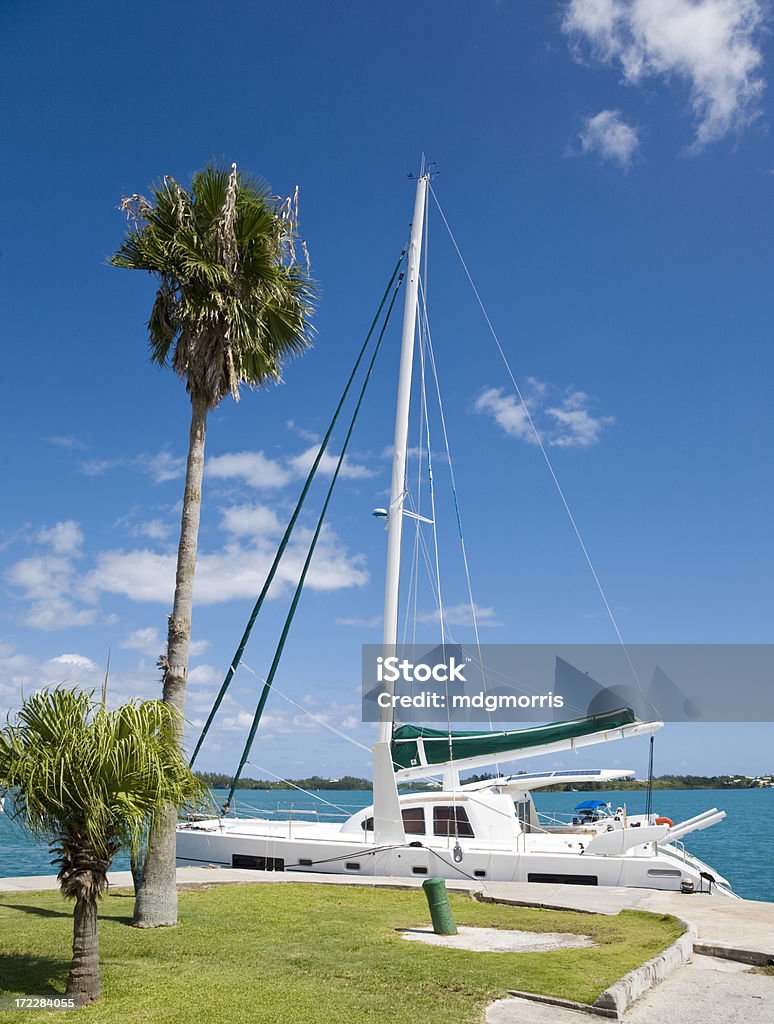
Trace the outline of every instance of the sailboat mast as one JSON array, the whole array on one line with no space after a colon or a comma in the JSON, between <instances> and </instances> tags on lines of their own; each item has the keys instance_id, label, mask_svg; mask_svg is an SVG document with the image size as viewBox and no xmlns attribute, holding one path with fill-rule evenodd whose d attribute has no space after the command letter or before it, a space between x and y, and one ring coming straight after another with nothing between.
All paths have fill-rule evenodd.
<instances>
[{"instance_id":1,"label":"sailboat mast","mask_svg":"<svg viewBox=\"0 0 774 1024\"><path fill-rule=\"evenodd\" d=\"M420 265L428 175L422 174L417 180L415 203L408 254L408 262L393 450L392 474L388 515L388 525L383 643L386 648L397 644L403 510L406 491L406 469L411 391ZM393 714L390 708L382 713L379 731L379 742L390 742Z\"/></svg>"}]
</instances>

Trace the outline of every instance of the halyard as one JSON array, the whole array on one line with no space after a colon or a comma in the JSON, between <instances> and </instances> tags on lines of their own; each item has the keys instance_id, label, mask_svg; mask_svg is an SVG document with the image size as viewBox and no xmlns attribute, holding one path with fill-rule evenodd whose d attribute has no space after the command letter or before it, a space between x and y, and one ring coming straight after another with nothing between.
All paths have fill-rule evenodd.
<instances>
[{"instance_id":1,"label":"halyard","mask_svg":"<svg viewBox=\"0 0 774 1024\"><path fill-rule=\"evenodd\" d=\"M450 895L457 924L591 935L595 947L530 953L485 953L446 949L403 940L396 929L427 925L429 918L422 892L304 884L223 885L182 891L179 928L140 931L130 926L133 896L128 891L114 890L100 904L100 946L103 996L100 1004L74 1013L86 1024L164 1020L166 1024L229 1024L247 1019L255 1024L355 1024L404 1021L419 1024L478 1022L487 1003L514 988L591 1003L614 980L667 947L682 931L675 918L632 911L607 916L482 904L465 895ZM0 896L0 991L5 995L55 996L64 992L72 933L71 908L56 891ZM50 1012L26 1011L25 1021L51 1020Z\"/></svg>"}]
</instances>

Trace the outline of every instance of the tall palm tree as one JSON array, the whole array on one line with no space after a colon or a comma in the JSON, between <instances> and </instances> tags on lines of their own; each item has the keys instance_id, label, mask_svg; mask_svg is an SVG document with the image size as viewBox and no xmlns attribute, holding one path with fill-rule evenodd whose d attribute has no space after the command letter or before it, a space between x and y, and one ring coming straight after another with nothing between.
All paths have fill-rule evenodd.
<instances>
[{"instance_id":1,"label":"tall palm tree","mask_svg":"<svg viewBox=\"0 0 774 1024\"><path fill-rule=\"evenodd\" d=\"M190 192L168 177L153 189L151 201L137 195L123 201L132 224L124 242L111 259L113 265L153 273L159 284L148 326L151 360L160 366L169 366L184 380L191 400L192 413L173 608L168 625L167 654L159 660L163 675L163 699L184 712L207 416L229 392L237 400L241 385L257 387L279 379L284 358L302 352L310 341L313 291L307 267L295 259L295 216L292 202L279 203L265 187L238 173L235 163L230 171L211 165L194 176ZM177 923L177 896L175 882L175 809L170 807L154 819L135 905L135 925L149 927ZM182 746L182 716L177 739Z\"/></svg>"},{"instance_id":2,"label":"tall palm tree","mask_svg":"<svg viewBox=\"0 0 774 1024\"><path fill-rule=\"evenodd\" d=\"M35 836L49 841L58 865L58 879L64 897L74 900L72 961L65 991L82 1005L96 1001L100 995L97 900L107 889L107 872L118 849L136 850L146 836L154 810L170 802L179 808L186 803L202 803L204 789L183 758L174 737L179 714L171 705L158 701L126 704L110 712L89 693L59 688L40 692L25 701L13 721L0 730L0 786L8 790L14 814Z\"/></svg>"}]
</instances>

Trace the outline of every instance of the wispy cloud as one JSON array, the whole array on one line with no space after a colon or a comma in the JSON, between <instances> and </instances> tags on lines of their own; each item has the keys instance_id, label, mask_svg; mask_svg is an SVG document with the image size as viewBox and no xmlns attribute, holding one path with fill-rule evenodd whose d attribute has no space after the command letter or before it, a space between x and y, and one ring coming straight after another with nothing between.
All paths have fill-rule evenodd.
<instances>
[{"instance_id":1,"label":"wispy cloud","mask_svg":"<svg viewBox=\"0 0 774 1024\"><path fill-rule=\"evenodd\" d=\"M155 658L161 654L165 647L156 627L145 627L132 631L120 644L121 649L137 650L148 657Z\"/></svg>"},{"instance_id":2,"label":"wispy cloud","mask_svg":"<svg viewBox=\"0 0 774 1024\"><path fill-rule=\"evenodd\" d=\"M603 110L593 116L586 118L578 137L580 144L580 151L585 154L594 153L603 160L616 163L625 170L630 167L640 145L638 130L624 121L619 110Z\"/></svg>"},{"instance_id":3,"label":"wispy cloud","mask_svg":"<svg viewBox=\"0 0 774 1024\"><path fill-rule=\"evenodd\" d=\"M22 622L33 629L54 630L94 624L97 612L90 595L83 590L75 562L80 556L84 538L79 524L69 519L39 530L34 535L34 541L50 550L20 560L10 566L5 577L28 606L22 614Z\"/></svg>"},{"instance_id":4,"label":"wispy cloud","mask_svg":"<svg viewBox=\"0 0 774 1024\"><path fill-rule=\"evenodd\" d=\"M36 538L39 542L50 546L55 553L61 555L75 555L82 546L84 538L82 531L78 523L72 520L57 522L53 527L40 529L37 533Z\"/></svg>"},{"instance_id":5,"label":"wispy cloud","mask_svg":"<svg viewBox=\"0 0 774 1024\"><path fill-rule=\"evenodd\" d=\"M166 540L172 533L174 528L168 523L160 519L154 519L133 524L130 528L131 535L137 537L145 537L155 540Z\"/></svg>"},{"instance_id":6,"label":"wispy cloud","mask_svg":"<svg viewBox=\"0 0 774 1024\"><path fill-rule=\"evenodd\" d=\"M184 458L172 455L169 451L163 450L156 453L142 453L133 457L115 457L103 458L97 457L81 462L81 471L88 476L97 476L118 468L127 467L135 469L150 477L156 483L165 483L183 476L185 469L185 462Z\"/></svg>"},{"instance_id":7,"label":"wispy cloud","mask_svg":"<svg viewBox=\"0 0 774 1024\"><path fill-rule=\"evenodd\" d=\"M451 626L473 626L474 622L473 610L469 602L463 602L458 604L444 607L444 620ZM474 604L475 614L475 622L480 627L494 627L502 625L493 607L484 607ZM437 622L441 619L439 609L424 613L417 616L418 621L425 623Z\"/></svg>"},{"instance_id":8,"label":"wispy cloud","mask_svg":"<svg viewBox=\"0 0 774 1024\"><path fill-rule=\"evenodd\" d=\"M168 482L182 477L185 470L185 461L182 457L174 456L168 451L162 451L154 454L143 454L138 456L133 460L133 464L157 483Z\"/></svg>"},{"instance_id":9,"label":"wispy cloud","mask_svg":"<svg viewBox=\"0 0 774 1024\"><path fill-rule=\"evenodd\" d=\"M624 83L635 85L650 77L660 77L668 84L680 79L687 85L691 110L696 124L695 150L749 124L758 115L758 101L764 89L760 43L764 18L762 0L570 0L566 7L563 29L570 36L576 57L619 66Z\"/></svg>"},{"instance_id":10,"label":"wispy cloud","mask_svg":"<svg viewBox=\"0 0 774 1024\"><path fill-rule=\"evenodd\" d=\"M85 442L78 438L70 435L57 435L44 438L47 442L57 447L69 450L85 450L90 446Z\"/></svg>"},{"instance_id":11,"label":"wispy cloud","mask_svg":"<svg viewBox=\"0 0 774 1024\"><path fill-rule=\"evenodd\" d=\"M295 479L306 477L319 451L319 444L315 443L296 455L280 460L269 458L263 451L227 453L211 457L206 463L205 474L212 479L225 480L237 480L255 489L275 489L283 487ZM345 458L339 476L344 479L364 479L374 475L374 470ZM322 476L332 476L340 455L325 451L317 471Z\"/></svg>"},{"instance_id":12,"label":"wispy cloud","mask_svg":"<svg viewBox=\"0 0 774 1024\"><path fill-rule=\"evenodd\" d=\"M533 378L528 378L524 392L524 403L520 402L515 394L502 388L487 388L479 395L474 404L475 411L492 417L506 434L535 445L537 440L533 426L539 433L543 443L553 447L567 448L592 446L598 442L603 429L614 422L614 417L592 413L593 402L589 395L580 390L569 388L563 390Z\"/></svg>"},{"instance_id":13,"label":"wispy cloud","mask_svg":"<svg viewBox=\"0 0 774 1024\"><path fill-rule=\"evenodd\" d=\"M354 617L336 617L335 624L343 626L370 629L375 628L381 625L383 621L383 615L376 615L369 617L362 618Z\"/></svg>"},{"instance_id":14,"label":"wispy cloud","mask_svg":"<svg viewBox=\"0 0 774 1024\"><path fill-rule=\"evenodd\" d=\"M293 432L298 436L307 442L315 444L319 443L320 439L318 434L305 428L290 418L286 423L287 428Z\"/></svg>"},{"instance_id":15,"label":"wispy cloud","mask_svg":"<svg viewBox=\"0 0 774 1024\"><path fill-rule=\"evenodd\" d=\"M120 644L121 649L137 650L149 658L157 658L166 648L166 643L161 637L156 627L144 627L132 631ZM189 656L194 657L201 655L209 646L209 641L203 640L192 640L189 646Z\"/></svg>"}]
</instances>

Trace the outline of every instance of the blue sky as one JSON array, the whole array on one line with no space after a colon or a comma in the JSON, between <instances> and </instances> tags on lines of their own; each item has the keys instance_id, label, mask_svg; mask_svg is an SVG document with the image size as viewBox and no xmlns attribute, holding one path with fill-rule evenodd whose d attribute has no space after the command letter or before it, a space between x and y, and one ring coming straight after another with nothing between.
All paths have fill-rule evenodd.
<instances>
[{"instance_id":1,"label":"blue sky","mask_svg":"<svg viewBox=\"0 0 774 1024\"><path fill-rule=\"evenodd\" d=\"M320 293L315 349L286 368L285 385L227 402L211 416L188 714L194 732L229 661L318 435L322 433L407 230L419 157L425 151L441 172L434 185L537 420L624 636L632 642L765 642L771 640L771 213L774 190L769 73L773 45L765 4L756 0L586 0L509 3L393 3L95 4L7 3L3 6L4 194L1 216L4 343L2 457L6 496L0 511L0 703L11 708L23 690L61 681L98 685L110 646L113 698L155 695L172 582L190 404L177 379L148 365L144 328L153 295L152 280L105 266L126 228L117 203L165 173L184 181L214 156L264 176L281 195L300 186L302 223ZM430 210L428 302L483 639L489 642L606 642L616 638L538 451L528 438L492 341L435 212ZM385 534L369 514L388 486L398 339L397 323L388 340L277 684L283 693L367 743L372 733L359 724L359 644L379 640ZM276 696L253 753L253 763L281 775L368 773L368 759ZM658 771L771 771L771 725L668 727L657 744ZM227 771L235 761L257 680L245 669L201 764ZM259 676L269 663L300 547L245 655ZM447 488L440 502L446 605L460 606L466 597ZM645 750L639 740L571 760L645 769ZM455 634L470 640L470 624L460 610ZM423 627L434 630L428 594Z\"/></svg>"}]
</instances>

